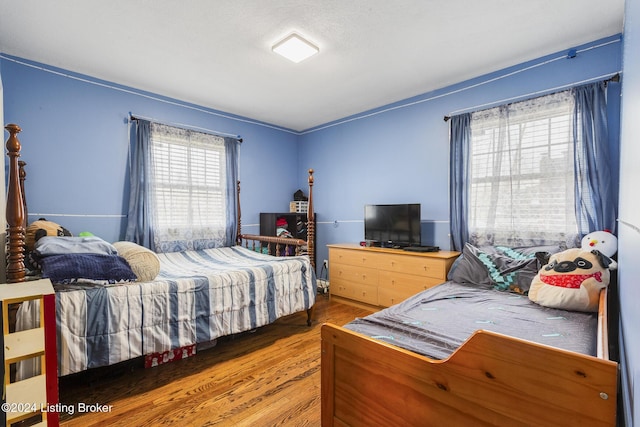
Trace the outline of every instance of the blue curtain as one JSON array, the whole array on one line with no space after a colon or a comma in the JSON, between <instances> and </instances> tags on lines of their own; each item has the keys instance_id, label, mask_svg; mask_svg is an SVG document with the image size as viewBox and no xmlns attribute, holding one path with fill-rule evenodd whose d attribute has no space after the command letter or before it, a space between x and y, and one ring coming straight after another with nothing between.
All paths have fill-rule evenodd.
<instances>
[{"instance_id":1,"label":"blue curtain","mask_svg":"<svg viewBox=\"0 0 640 427\"><path fill-rule=\"evenodd\" d=\"M130 159L131 164L130 171L130 190L128 216L128 220L125 239L136 243L146 247L151 248L151 242L153 242L152 229L149 222L151 217L146 211L150 208L147 196L149 193L149 187L146 175L149 164L148 156L149 152L150 136L150 122L145 120L138 119L133 122L132 130L132 134L133 143L131 144Z\"/></svg>"},{"instance_id":2,"label":"blue curtain","mask_svg":"<svg viewBox=\"0 0 640 427\"><path fill-rule=\"evenodd\" d=\"M617 213L617 188L612 181L613 179L610 154L610 145L608 128L606 82L599 82L574 88L575 103L574 126L574 138L576 142L574 146L576 216L580 234L584 235L592 231L601 230L608 230L615 234Z\"/></svg>"},{"instance_id":3,"label":"blue curtain","mask_svg":"<svg viewBox=\"0 0 640 427\"><path fill-rule=\"evenodd\" d=\"M235 244L237 236L237 220L238 214L237 191L237 184L239 177L239 153L240 140L235 138L225 137L226 166L227 172L227 187L226 192L227 196L226 231L226 246L231 246Z\"/></svg>"},{"instance_id":4,"label":"blue curtain","mask_svg":"<svg viewBox=\"0 0 640 427\"><path fill-rule=\"evenodd\" d=\"M469 167L471 136L471 113L466 113L451 117L450 122L450 217L451 238L453 250L461 251L464 245L468 240L467 213L468 211L468 189L469 175L470 171Z\"/></svg>"}]
</instances>

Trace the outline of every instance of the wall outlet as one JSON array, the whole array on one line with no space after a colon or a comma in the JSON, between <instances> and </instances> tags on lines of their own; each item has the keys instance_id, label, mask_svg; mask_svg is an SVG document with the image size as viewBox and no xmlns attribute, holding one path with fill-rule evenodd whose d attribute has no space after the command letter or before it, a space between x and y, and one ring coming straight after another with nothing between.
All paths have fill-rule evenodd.
<instances>
[{"instance_id":1,"label":"wall outlet","mask_svg":"<svg viewBox=\"0 0 640 427\"><path fill-rule=\"evenodd\" d=\"M323 262L323 267L328 269L328 264L329 262L326 258Z\"/></svg>"}]
</instances>

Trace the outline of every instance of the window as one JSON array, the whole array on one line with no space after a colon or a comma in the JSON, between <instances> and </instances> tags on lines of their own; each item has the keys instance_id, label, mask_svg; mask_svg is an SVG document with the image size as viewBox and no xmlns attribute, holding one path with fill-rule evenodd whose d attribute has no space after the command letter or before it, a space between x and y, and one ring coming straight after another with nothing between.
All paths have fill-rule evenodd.
<instances>
[{"instance_id":1,"label":"window","mask_svg":"<svg viewBox=\"0 0 640 427\"><path fill-rule=\"evenodd\" d=\"M169 250L198 249L204 247L223 246L226 234L227 214L227 187L226 158L224 138L203 133L152 123L150 135L150 161L153 177L151 181L151 206L154 211L152 225L155 247L169 246Z\"/></svg>"},{"instance_id":2,"label":"window","mask_svg":"<svg viewBox=\"0 0 640 427\"><path fill-rule=\"evenodd\" d=\"M554 241L558 243L558 236L565 241L572 241L577 237L578 231L574 204L573 97L570 91L560 93L477 112L471 115L471 141L469 201L469 239L477 244L506 244L514 246Z\"/></svg>"}]
</instances>

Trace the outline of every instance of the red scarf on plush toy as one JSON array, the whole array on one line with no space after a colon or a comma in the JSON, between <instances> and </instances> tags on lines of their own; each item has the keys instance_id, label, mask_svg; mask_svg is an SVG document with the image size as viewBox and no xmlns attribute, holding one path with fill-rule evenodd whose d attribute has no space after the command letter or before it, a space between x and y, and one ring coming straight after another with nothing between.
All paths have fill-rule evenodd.
<instances>
[{"instance_id":1,"label":"red scarf on plush toy","mask_svg":"<svg viewBox=\"0 0 640 427\"><path fill-rule=\"evenodd\" d=\"M579 288L582 282L589 278L594 277L598 282L602 282L602 272L596 272L592 274L579 275L571 274L549 275L540 274L540 278L542 282L549 285L568 288Z\"/></svg>"}]
</instances>

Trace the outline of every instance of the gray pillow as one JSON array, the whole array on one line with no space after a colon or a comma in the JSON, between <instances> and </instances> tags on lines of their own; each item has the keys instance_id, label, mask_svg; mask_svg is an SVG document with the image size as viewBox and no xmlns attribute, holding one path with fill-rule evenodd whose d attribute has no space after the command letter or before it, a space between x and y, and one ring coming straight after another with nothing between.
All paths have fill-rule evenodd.
<instances>
[{"instance_id":1,"label":"gray pillow","mask_svg":"<svg viewBox=\"0 0 640 427\"><path fill-rule=\"evenodd\" d=\"M562 249L558 246L540 246L511 248L504 246L490 246L476 247L467 243L463 249L463 253L456 261L450 270L448 278L453 281L481 286L491 286L498 290L526 294L530 287L532 280L544 263L539 260L541 254L557 253Z\"/></svg>"}]
</instances>

